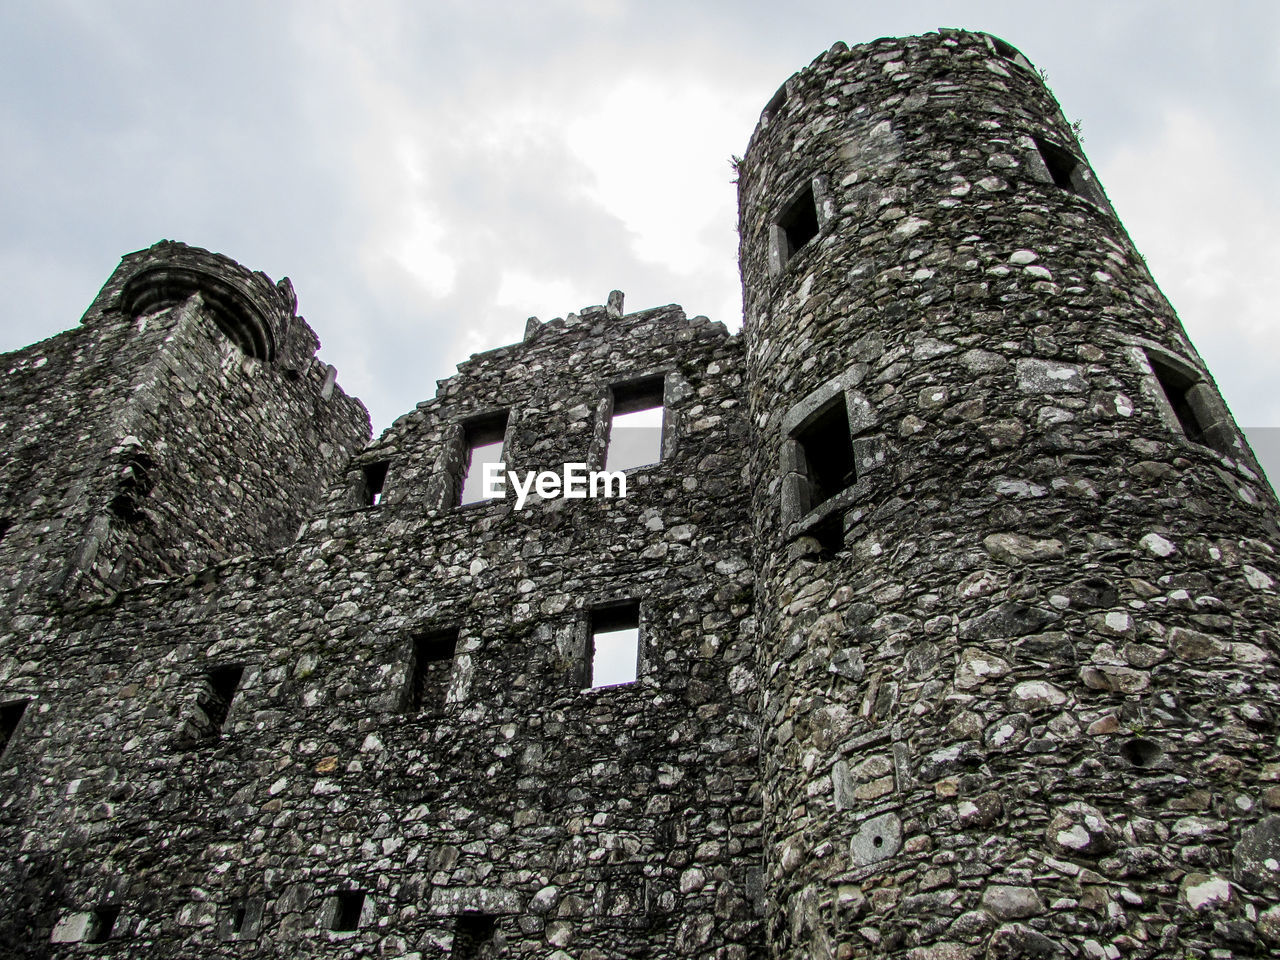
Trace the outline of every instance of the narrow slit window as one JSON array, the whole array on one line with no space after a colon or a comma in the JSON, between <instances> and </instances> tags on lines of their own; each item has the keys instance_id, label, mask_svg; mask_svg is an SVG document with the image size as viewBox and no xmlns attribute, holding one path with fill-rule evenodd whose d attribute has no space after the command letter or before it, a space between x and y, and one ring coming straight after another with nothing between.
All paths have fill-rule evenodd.
<instances>
[{"instance_id":1,"label":"narrow slit window","mask_svg":"<svg viewBox=\"0 0 1280 960\"><path fill-rule=\"evenodd\" d=\"M0 543L4 540L13 523L12 519L8 517L0 516Z\"/></svg>"},{"instance_id":2,"label":"narrow slit window","mask_svg":"<svg viewBox=\"0 0 1280 960\"><path fill-rule=\"evenodd\" d=\"M613 387L613 406L605 468L609 471L623 471L637 467L659 462L662 454L664 411L664 379L659 376Z\"/></svg>"},{"instance_id":3,"label":"narrow slit window","mask_svg":"<svg viewBox=\"0 0 1280 960\"><path fill-rule=\"evenodd\" d=\"M0 758L3 758L15 736L30 700L21 700L0 704Z\"/></svg>"},{"instance_id":4,"label":"narrow slit window","mask_svg":"<svg viewBox=\"0 0 1280 960\"><path fill-rule=\"evenodd\" d=\"M386 478L388 473L389 461L382 460L365 464L362 468L362 486L361 505L366 506L379 506L382 500Z\"/></svg>"},{"instance_id":5,"label":"narrow slit window","mask_svg":"<svg viewBox=\"0 0 1280 960\"><path fill-rule=\"evenodd\" d=\"M1196 380L1149 354L1148 359L1156 379L1186 438L1196 443L1209 446L1205 434L1205 429L1191 401L1190 392L1197 384Z\"/></svg>"},{"instance_id":6,"label":"narrow slit window","mask_svg":"<svg viewBox=\"0 0 1280 960\"><path fill-rule=\"evenodd\" d=\"M594 688L633 683L638 677L640 646L640 617L639 602L631 602L592 610L590 621L589 648L587 652L587 673L585 686Z\"/></svg>"},{"instance_id":7,"label":"narrow slit window","mask_svg":"<svg viewBox=\"0 0 1280 960\"><path fill-rule=\"evenodd\" d=\"M111 937L121 910L120 905L103 905L96 908L92 913L92 918L86 940L90 943L106 943Z\"/></svg>"},{"instance_id":8,"label":"narrow slit window","mask_svg":"<svg viewBox=\"0 0 1280 960\"><path fill-rule=\"evenodd\" d=\"M806 477L809 487L809 508L813 509L853 484L856 480L855 461L844 395L842 393L807 425L797 431L795 438L802 452Z\"/></svg>"},{"instance_id":9,"label":"narrow slit window","mask_svg":"<svg viewBox=\"0 0 1280 960\"><path fill-rule=\"evenodd\" d=\"M356 931L359 927L366 897L365 892L360 890L347 890L338 892L334 909L331 930L341 932Z\"/></svg>"},{"instance_id":10,"label":"narrow slit window","mask_svg":"<svg viewBox=\"0 0 1280 960\"><path fill-rule=\"evenodd\" d=\"M782 235L782 261L786 262L815 237L819 234L819 224L815 197L811 183L790 203L777 222Z\"/></svg>"},{"instance_id":11,"label":"narrow slit window","mask_svg":"<svg viewBox=\"0 0 1280 960\"><path fill-rule=\"evenodd\" d=\"M476 960L488 954L482 952L484 948L494 942L496 931L496 919L494 915L479 913L470 913L457 916L452 955L463 960Z\"/></svg>"},{"instance_id":12,"label":"narrow slit window","mask_svg":"<svg viewBox=\"0 0 1280 960\"><path fill-rule=\"evenodd\" d=\"M243 676L243 664L230 664L213 668L207 675L205 683L197 700L197 706L206 719L205 736L206 740L217 740L221 735L233 700Z\"/></svg>"},{"instance_id":13,"label":"narrow slit window","mask_svg":"<svg viewBox=\"0 0 1280 960\"><path fill-rule=\"evenodd\" d=\"M504 439L508 420L507 412L497 415L468 422L464 428L465 455L464 462L464 474L460 486L459 505L466 505L494 498L486 492L484 482L484 469L486 464L497 464L503 470Z\"/></svg>"},{"instance_id":14,"label":"narrow slit window","mask_svg":"<svg viewBox=\"0 0 1280 960\"><path fill-rule=\"evenodd\" d=\"M1048 141L1033 137L1034 142L1048 172L1055 185L1064 190L1088 200L1109 212L1110 206L1087 165L1071 151Z\"/></svg>"},{"instance_id":15,"label":"narrow slit window","mask_svg":"<svg viewBox=\"0 0 1280 960\"><path fill-rule=\"evenodd\" d=\"M787 89L784 83L775 93L766 105L763 112L763 118L767 121L772 119L779 111L785 103L787 98Z\"/></svg>"},{"instance_id":16,"label":"narrow slit window","mask_svg":"<svg viewBox=\"0 0 1280 960\"><path fill-rule=\"evenodd\" d=\"M458 638L458 630L453 628L420 634L414 638L408 679L405 694L405 712L436 714L442 712L448 691Z\"/></svg>"}]
</instances>

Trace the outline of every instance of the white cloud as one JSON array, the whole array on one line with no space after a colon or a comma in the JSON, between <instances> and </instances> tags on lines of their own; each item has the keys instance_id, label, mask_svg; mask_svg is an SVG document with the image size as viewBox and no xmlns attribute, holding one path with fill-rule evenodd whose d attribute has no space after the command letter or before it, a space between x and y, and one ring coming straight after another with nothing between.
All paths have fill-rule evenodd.
<instances>
[{"instance_id":1,"label":"white cloud","mask_svg":"<svg viewBox=\"0 0 1280 960\"><path fill-rule=\"evenodd\" d=\"M1272 282L1280 256L1280 197L1270 176L1260 176L1238 161L1230 147L1239 137L1210 114L1183 107L1167 107L1154 140L1126 143L1099 166L1100 176L1118 202L1118 212L1179 315L1242 424L1280 424L1280 400L1275 391L1276 358L1280 355L1280 318Z\"/></svg>"}]
</instances>

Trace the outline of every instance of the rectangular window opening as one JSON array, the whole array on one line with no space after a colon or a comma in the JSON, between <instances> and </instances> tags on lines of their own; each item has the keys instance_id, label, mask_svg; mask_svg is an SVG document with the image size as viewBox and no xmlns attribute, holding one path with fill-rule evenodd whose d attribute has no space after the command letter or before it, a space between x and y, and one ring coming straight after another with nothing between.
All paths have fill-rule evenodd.
<instances>
[{"instance_id":1,"label":"rectangular window opening","mask_svg":"<svg viewBox=\"0 0 1280 960\"><path fill-rule=\"evenodd\" d=\"M1197 384L1196 380L1154 357L1148 354L1148 360L1157 381L1187 439L1199 444L1208 445L1205 435L1204 427L1189 398L1189 392Z\"/></svg>"},{"instance_id":2,"label":"rectangular window opening","mask_svg":"<svg viewBox=\"0 0 1280 960\"><path fill-rule=\"evenodd\" d=\"M112 935L117 920L121 910L120 905L102 905L92 911L92 918L89 931L85 939L90 943L106 943Z\"/></svg>"},{"instance_id":3,"label":"rectangular window opening","mask_svg":"<svg viewBox=\"0 0 1280 960\"><path fill-rule=\"evenodd\" d=\"M13 525L13 521L11 517L0 516L0 542L3 542L6 535Z\"/></svg>"},{"instance_id":4,"label":"rectangular window opening","mask_svg":"<svg viewBox=\"0 0 1280 960\"><path fill-rule=\"evenodd\" d=\"M464 473L460 486L459 505L481 502L492 497L486 495L484 487L484 465L490 463L503 465L504 441L508 420L507 411L502 413L472 420L464 425L464 442L465 446Z\"/></svg>"},{"instance_id":5,"label":"rectangular window opening","mask_svg":"<svg viewBox=\"0 0 1280 960\"><path fill-rule=\"evenodd\" d=\"M638 677L640 646L640 612L638 600L592 610L590 618L589 648L587 652L587 673L585 686L592 688L621 685L635 682Z\"/></svg>"},{"instance_id":6,"label":"rectangular window opening","mask_svg":"<svg viewBox=\"0 0 1280 960\"><path fill-rule=\"evenodd\" d=\"M622 471L659 462L662 455L664 412L664 377L658 376L612 387L613 411L610 425L605 467L606 471Z\"/></svg>"},{"instance_id":7,"label":"rectangular window opening","mask_svg":"<svg viewBox=\"0 0 1280 960\"><path fill-rule=\"evenodd\" d=\"M362 506L378 506L381 502L390 461L383 460L365 464L362 468L362 478L363 482L361 500Z\"/></svg>"},{"instance_id":8,"label":"rectangular window opening","mask_svg":"<svg viewBox=\"0 0 1280 960\"><path fill-rule=\"evenodd\" d=\"M364 891L357 890L338 891L334 912L331 930L341 932L358 930L366 895Z\"/></svg>"},{"instance_id":9,"label":"rectangular window opening","mask_svg":"<svg viewBox=\"0 0 1280 960\"><path fill-rule=\"evenodd\" d=\"M482 948L493 943L496 931L496 916L482 913L468 913L459 915L456 920L452 956L469 960L479 960L482 956Z\"/></svg>"},{"instance_id":10,"label":"rectangular window opening","mask_svg":"<svg viewBox=\"0 0 1280 960\"><path fill-rule=\"evenodd\" d=\"M236 935L240 935L246 932L246 923L248 912L247 906L244 902L240 902L233 907L231 919L231 925L232 933Z\"/></svg>"},{"instance_id":11,"label":"rectangular window opening","mask_svg":"<svg viewBox=\"0 0 1280 960\"><path fill-rule=\"evenodd\" d=\"M26 699L0 704L0 759L4 756L16 733L30 701Z\"/></svg>"},{"instance_id":12,"label":"rectangular window opening","mask_svg":"<svg viewBox=\"0 0 1280 960\"><path fill-rule=\"evenodd\" d=\"M243 676L244 666L240 664L229 664L213 668L207 674L205 684L197 700L197 705L208 720L207 735L208 739L216 740L220 737L236 692Z\"/></svg>"},{"instance_id":13,"label":"rectangular window opening","mask_svg":"<svg viewBox=\"0 0 1280 960\"><path fill-rule=\"evenodd\" d=\"M810 509L814 508L850 486L856 481L855 461L844 395L841 394L808 424L796 432L795 439L802 449L809 488Z\"/></svg>"},{"instance_id":14,"label":"rectangular window opening","mask_svg":"<svg viewBox=\"0 0 1280 960\"><path fill-rule=\"evenodd\" d=\"M458 636L458 628L449 628L420 634L414 638L405 699L405 712L438 714L443 711L452 671Z\"/></svg>"},{"instance_id":15,"label":"rectangular window opening","mask_svg":"<svg viewBox=\"0 0 1280 960\"><path fill-rule=\"evenodd\" d=\"M819 224L815 199L812 184L809 184L789 205L778 220L778 225L785 241L785 250L781 251L783 262L787 261L819 233Z\"/></svg>"}]
</instances>

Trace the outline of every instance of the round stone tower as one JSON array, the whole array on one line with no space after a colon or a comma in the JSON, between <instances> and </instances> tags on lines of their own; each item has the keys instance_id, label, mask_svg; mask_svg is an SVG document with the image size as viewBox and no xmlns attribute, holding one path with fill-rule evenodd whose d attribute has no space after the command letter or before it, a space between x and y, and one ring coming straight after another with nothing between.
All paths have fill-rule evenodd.
<instances>
[{"instance_id":1,"label":"round stone tower","mask_svg":"<svg viewBox=\"0 0 1280 960\"><path fill-rule=\"evenodd\" d=\"M777 957L1176 957L1268 954L1279 938L1280 784L1276 500L1201 361L1109 205L1063 115L1032 64L1002 39L944 30L924 37L835 47L790 79L767 106L739 168L741 256L749 365L757 570L769 940Z\"/></svg>"}]
</instances>

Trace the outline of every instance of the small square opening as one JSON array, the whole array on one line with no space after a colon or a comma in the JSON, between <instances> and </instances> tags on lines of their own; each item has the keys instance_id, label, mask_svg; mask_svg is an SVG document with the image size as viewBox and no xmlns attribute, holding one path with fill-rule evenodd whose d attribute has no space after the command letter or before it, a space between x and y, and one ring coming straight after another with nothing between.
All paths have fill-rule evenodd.
<instances>
[{"instance_id":1,"label":"small square opening","mask_svg":"<svg viewBox=\"0 0 1280 960\"><path fill-rule=\"evenodd\" d=\"M26 699L0 704L0 758L4 757L16 733L30 701Z\"/></svg>"},{"instance_id":2,"label":"small square opening","mask_svg":"<svg viewBox=\"0 0 1280 960\"><path fill-rule=\"evenodd\" d=\"M381 502L390 461L383 460L365 464L362 468L362 482L361 505L366 506L378 506Z\"/></svg>"},{"instance_id":3,"label":"small square opening","mask_svg":"<svg viewBox=\"0 0 1280 960\"><path fill-rule=\"evenodd\" d=\"M215 740L220 737L236 692L243 676L244 666L240 664L226 664L211 669L206 676L205 682L197 699L197 705L207 719L207 739Z\"/></svg>"},{"instance_id":4,"label":"small square opening","mask_svg":"<svg viewBox=\"0 0 1280 960\"><path fill-rule=\"evenodd\" d=\"M1155 356L1148 354L1148 360L1157 381L1185 436L1191 441L1208 446L1204 427L1191 401L1189 394L1198 381L1194 378L1164 362Z\"/></svg>"},{"instance_id":5,"label":"small square opening","mask_svg":"<svg viewBox=\"0 0 1280 960\"><path fill-rule=\"evenodd\" d=\"M479 960L488 955L483 949L494 942L496 931L496 916L482 913L466 913L458 916L456 920L452 956L469 960Z\"/></svg>"},{"instance_id":6,"label":"small square opening","mask_svg":"<svg viewBox=\"0 0 1280 960\"><path fill-rule=\"evenodd\" d=\"M819 223L816 204L812 184L808 184L788 206L776 222L781 231L785 249L780 251L784 263L793 256L819 233Z\"/></svg>"},{"instance_id":7,"label":"small square opening","mask_svg":"<svg viewBox=\"0 0 1280 960\"><path fill-rule=\"evenodd\" d=\"M661 461L664 418L664 377L657 376L612 387L613 411L610 424L605 469L609 471L623 471Z\"/></svg>"},{"instance_id":8,"label":"small square opening","mask_svg":"<svg viewBox=\"0 0 1280 960\"><path fill-rule=\"evenodd\" d=\"M346 932L358 930L366 896L365 892L360 890L348 890L337 892L331 930L338 932Z\"/></svg>"},{"instance_id":9,"label":"small square opening","mask_svg":"<svg viewBox=\"0 0 1280 960\"><path fill-rule=\"evenodd\" d=\"M592 688L621 685L635 682L638 676L640 648L640 612L638 600L595 609L591 612L589 630L589 648L587 652L587 673L585 686Z\"/></svg>"},{"instance_id":10,"label":"small square opening","mask_svg":"<svg viewBox=\"0 0 1280 960\"><path fill-rule=\"evenodd\" d=\"M414 637L411 655L412 659L405 694L405 711L411 713L440 714L443 710L451 677L459 630L455 627L422 633Z\"/></svg>"},{"instance_id":11,"label":"small square opening","mask_svg":"<svg viewBox=\"0 0 1280 960\"><path fill-rule=\"evenodd\" d=\"M111 937L121 909L120 905L102 905L92 911L92 919L85 940L90 943L106 943Z\"/></svg>"},{"instance_id":12,"label":"small square opening","mask_svg":"<svg viewBox=\"0 0 1280 960\"><path fill-rule=\"evenodd\" d=\"M465 505L495 498L494 494L485 492L484 470L485 464L503 464L504 441L508 420L508 412L503 412L470 421L464 425L464 442L465 446L464 473L460 484L459 505ZM505 490L504 485L499 485L499 489Z\"/></svg>"},{"instance_id":13,"label":"small square opening","mask_svg":"<svg viewBox=\"0 0 1280 960\"><path fill-rule=\"evenodd\" d=\"M841 491L853 485L856 480L855 460L844 394L841 393L807 424L797 431L794 437L802 450L806 477L809 484L809 508L813 509Z\"/></svg>"}]
</instances>

